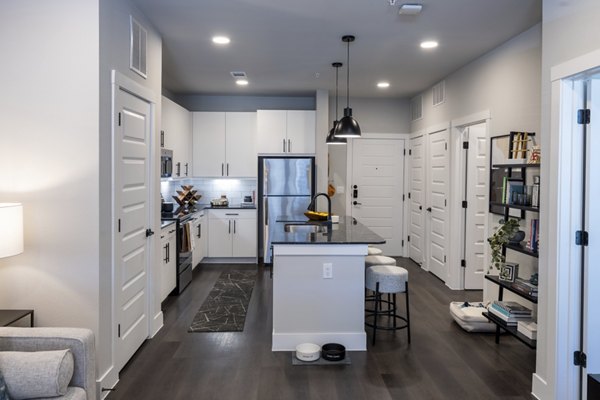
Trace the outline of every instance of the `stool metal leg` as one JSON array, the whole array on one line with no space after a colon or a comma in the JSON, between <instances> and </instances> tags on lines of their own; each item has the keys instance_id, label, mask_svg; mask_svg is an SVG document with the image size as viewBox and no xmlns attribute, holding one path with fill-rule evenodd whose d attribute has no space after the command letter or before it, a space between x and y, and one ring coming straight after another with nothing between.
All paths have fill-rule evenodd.
<instances>
[{"instance_id":1,"label":"stool metal leg","mask_svg":"<svg viewBox=\"0 0 600 400\"><path fill-rule=\"evenodd\" d=\"M410 324L409 302L409 299L408 282L405 282L406 303L406 315L407 323L408 339L408 343L412 342L411 341Z\"/></svg>"},{"instance_id":2,"label":"stool metal leg","mask_svg":"<svg viewBox=\"0 0 600 400\"><path fill-rule=\"evenodd\" d=\"M394 293L393 296L393 312L394 316L397 315L397 310L396 297L396 293ZM397 328L397 324L395 316L393 319L393 328L395 329Z\"/></svg>"},{"instance_id":3,"label":"stool metal leg","mask_svg":"<svg viewBox=\"0 0 600 400\"><path fill-rule=\"evenodd\" d=\"M377 324L378 326L377 320L378 322L378 314L380 310L381 306L381 295L379 292L379 282L376 283L375 300L375 313L374 317L373 336L372 343L373 347L375 344L376 338Z\"/></svg>"}]
</instances>

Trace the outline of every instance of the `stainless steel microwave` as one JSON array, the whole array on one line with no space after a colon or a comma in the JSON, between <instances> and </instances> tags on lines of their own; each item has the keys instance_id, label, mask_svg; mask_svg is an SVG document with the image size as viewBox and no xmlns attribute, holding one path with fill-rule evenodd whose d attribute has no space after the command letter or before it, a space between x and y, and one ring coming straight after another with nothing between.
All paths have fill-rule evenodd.
<instances>
[{"instance_id":1,"label":"stainless steel microwave","mask_svg":"<svg viewBox=\"0 0 600 400\"><path fill-rule=\"evenodd\" d=\"M161 178L168 178L172 176L173 166L173 151L166 149L161 149Z\"/></svg>"}]
</instances>

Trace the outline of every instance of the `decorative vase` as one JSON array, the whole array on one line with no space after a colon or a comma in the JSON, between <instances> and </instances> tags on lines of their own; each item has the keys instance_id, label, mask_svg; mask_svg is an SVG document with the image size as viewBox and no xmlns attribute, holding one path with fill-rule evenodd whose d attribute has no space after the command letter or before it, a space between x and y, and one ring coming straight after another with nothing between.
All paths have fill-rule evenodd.
<instances>
[{"instance_id":1,"label":"decorative vase","mask_svg":"<svg viewBox=\"0 0 600 400\"><path fill-rule=\"evenodd\" d=\"M509 239L509 243L515 245L513 244L518 244L525 239L525 232L520 230L519 230L510 238Z\"/></svg>"}]
</instances>

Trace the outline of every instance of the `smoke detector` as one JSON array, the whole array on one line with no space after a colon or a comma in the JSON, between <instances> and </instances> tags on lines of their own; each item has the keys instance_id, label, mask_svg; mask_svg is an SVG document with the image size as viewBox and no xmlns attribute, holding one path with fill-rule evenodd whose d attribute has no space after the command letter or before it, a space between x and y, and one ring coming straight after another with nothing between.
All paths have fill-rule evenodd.
<instances>
[{"instance_id":1,"label":"smoke detector","mask_svg":"<svg viewBox=\"0 0 600 400\"><path fill-rule=\"evenodd\" d=\"M402 15L417 15L422 11L422 7L424 7L420 4L404 4L400 6L399 10L399 14Z\"/></svg>"}]
</instances>

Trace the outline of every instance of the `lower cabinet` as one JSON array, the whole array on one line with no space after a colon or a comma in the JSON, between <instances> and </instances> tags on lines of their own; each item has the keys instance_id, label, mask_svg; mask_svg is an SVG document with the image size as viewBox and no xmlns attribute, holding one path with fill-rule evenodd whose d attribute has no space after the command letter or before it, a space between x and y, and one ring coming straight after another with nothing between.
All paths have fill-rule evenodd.
<instances>
[{"instance_id":1,"label":"lower cabinet","mask_svg":"<svg viewBox=\"0 0 600 400\"><path fill-rule=\"evenodd\" d=\"M193 229L194 247L192 255L192 267L194 270L197 266L207 254L207 235L206 216L202 211L201 215L197 216L193 224Z\"/></svg>"},{"instance_id":2,"label":"lower cabinet","mask_svg":"<svg viewBox=\"0 0 600 400\"><path fill-rule=\"evenodd\" d=\"M256 210L209 210L208 257L256 257L257 243Z\"/></svg>"},{"instance_id":3,"label":"lower cabinet","mask_svg":"<svg viewBox=\"0 0 600 400\"><path fill-rule=\"evenodd\" d=\"M163 301L176 286L176 277L177 273L176 268L177 251L176 244L176 224L172 224L161 229L161 261L159 278L160 276L160 300Z\"/></svg>"}]
</instances>

